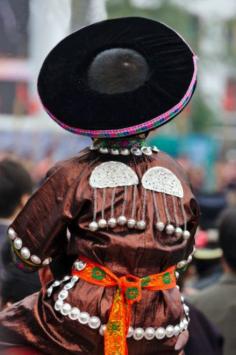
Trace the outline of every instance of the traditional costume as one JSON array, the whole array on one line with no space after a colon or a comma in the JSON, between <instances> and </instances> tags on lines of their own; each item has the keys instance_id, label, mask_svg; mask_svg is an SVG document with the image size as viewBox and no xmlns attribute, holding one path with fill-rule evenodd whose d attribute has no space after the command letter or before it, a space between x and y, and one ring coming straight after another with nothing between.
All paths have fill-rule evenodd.
<instances>
[{"instance_id":1,"label":"traditional costume","mask_svg":"<svg viewBox=\"0 0 236 355\"><path fill-rule=\"evenodd\" d=\"M198 207L182 169L175 161L157 148L148 146L144 139L145 133L166 123L183 110L193 94L196 83L196 57L181 37L166 25L148 19L131 17L104 21L91 25L72 34L59 43L49 54L42 67L38 83L39 95L48 114L65 129L78 134L88 135L94 139L92 146L82 151L80 155L62 163L53 168L42 187L36 192L8 230L14 251L22 264L37 270L59 260L58 265L73 259L70 272L44 286L42 291L27 298L1 313L0 337L2 346L31 345L47 354L89 354L124 355L179 354L178 340L186 334L189 321L188 310L176 284L178 273L175 269L182 269L191 261L194 248L194 239L198 218Z\"/></svg>"}]
</instances>

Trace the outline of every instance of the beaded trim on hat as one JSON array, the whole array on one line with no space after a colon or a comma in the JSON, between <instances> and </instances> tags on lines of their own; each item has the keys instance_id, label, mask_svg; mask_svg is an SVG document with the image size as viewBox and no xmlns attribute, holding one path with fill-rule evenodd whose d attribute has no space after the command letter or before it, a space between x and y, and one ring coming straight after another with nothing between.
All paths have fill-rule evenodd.
<instances>
[{"instance_id":1,"label":"beaded trim on hat","mask_svg":"<svg viewBox=\"0 0 236 355\"><path fill-rule=\"evenodd\" d=\"M192 79L187 91L183 98L173 107L169 110L158 116L148 121L134 126L118 129L96 130L88 130L69 126L63 123L57 118L45 107L45 109L49 116L63 128L73 133L78 134L89 136L95 138L111 138L131 136L152 130L166 123L172 119L180 113L188 103L191 98L195 88L197 80L197 56L193 56L194 71Z\"/></svg>"}]
</instances>

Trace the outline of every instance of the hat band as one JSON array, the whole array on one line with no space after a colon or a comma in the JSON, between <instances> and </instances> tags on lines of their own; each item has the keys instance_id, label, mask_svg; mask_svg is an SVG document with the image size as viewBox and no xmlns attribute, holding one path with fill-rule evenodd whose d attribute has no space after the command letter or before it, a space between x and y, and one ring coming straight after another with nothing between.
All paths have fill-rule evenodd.
<instances>
[{"instance_id":1,"label":"hat band","mask_svg":"<svg viewBox=\"0 0 236 355\"><path fill-rule=\"evenodd\" d=\"M190 100L196 85L197 79L197 56L194 55L193 58L194 70L192 79L190 84L186 93L179 103L172 108L166 112L146 122L133 126L125 128L118 129L96 130L88 130L79 128L75 128L67 125L63 123L58 119L45 107L46 111L53 120L63 128L73 133L89 136L95 138L113 138L129 136L142 133L156 128L166 123L172 119L181 112Z\"/></svg>"}]
</instances>

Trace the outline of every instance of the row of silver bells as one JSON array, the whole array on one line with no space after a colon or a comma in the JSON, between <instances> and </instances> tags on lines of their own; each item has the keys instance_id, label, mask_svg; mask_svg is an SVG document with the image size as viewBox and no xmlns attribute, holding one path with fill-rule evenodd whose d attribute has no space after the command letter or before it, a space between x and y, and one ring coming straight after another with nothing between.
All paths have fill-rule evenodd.
<instances>
[{"instance_id":1,"label":"row of silver bells","mask_svg":"<svg viewBox=\"0 0 236 355\"><path fill-rule=\"evenodd\" d=\"M115 228L117 225L122 226L128 225L126 226L131 229L145 230L146 226L146 222L143 220L136 221L136 220L132 218L128 219L124 216L119 216L117 219L113 217L111 217L107 222L107 220L103 218L99 220L97 221L99 222L93 221L89 224L89 230L92 231L96 231L99 229L104 229L108 227L111 228ZM156 229L162 233L165 229L166 234L170 235L174 235L178 237L184 236L182 237L186 240L188 240L189 239L191 234L188 230L184 230L180 227L178 226L176 227L170 223L166 225L162 222L160 221L155 224Z\"/></svg>"}]
</instances>

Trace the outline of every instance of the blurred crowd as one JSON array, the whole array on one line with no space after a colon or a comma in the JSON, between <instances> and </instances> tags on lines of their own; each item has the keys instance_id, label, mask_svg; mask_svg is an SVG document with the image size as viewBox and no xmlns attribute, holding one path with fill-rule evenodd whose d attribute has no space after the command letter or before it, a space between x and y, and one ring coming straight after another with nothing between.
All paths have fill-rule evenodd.
<instances>
[{"instance_id":1,"label":"blurred crowd","mask_svg":"<svg viewBox=\"0 0 236 355\"><path fill-rule=\"evenodd\" d=\"M193 165L187 158L180 157L179 162L185 170L189 179L199 204L201 212L199 228L195 236L196 246L192 261L184 271L180 270L179 282L182 288L182 292L189 302L191 320L190 334L197 336L202 331L201 338L207 354L222 354L221 349L223 343L225 355L233 355L236 351L236 340L234 334L236 322L236 187L236 160L230 159L216 163L214 167L215 171L215 189L211 191L205 191L205 172L202 167ZM15 154L8 152L0 152L0 288L1 308L7 307L11 304L40 289L40 280L37 273L29 273L26 277L24 272L14 265L10 244L6 237L7 228L12 221L25 204L34 190L42 183L47 172L55 162L51 152L36 164L27 157L19 159ZM201 353L199 340L191 337L186 349L186 354L196 355Z\"/></svg>"}]
</instances>

